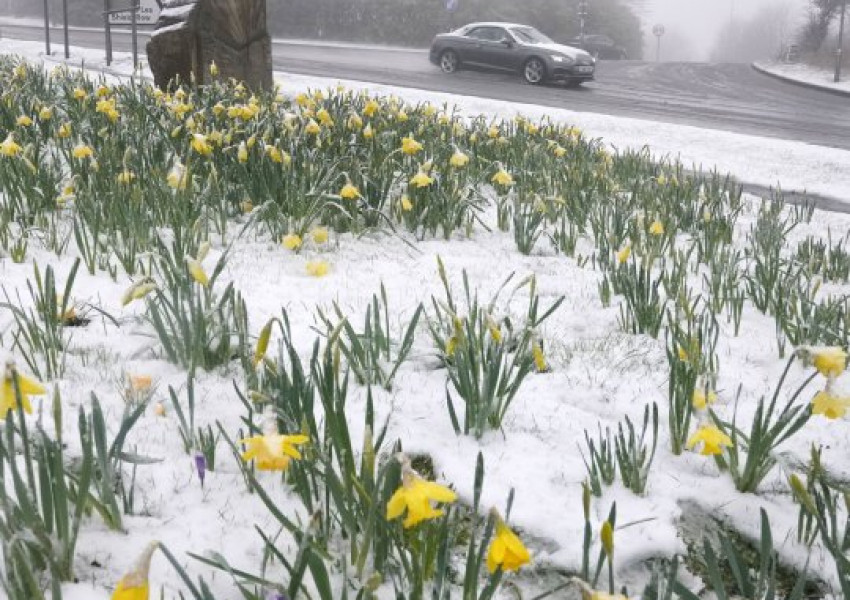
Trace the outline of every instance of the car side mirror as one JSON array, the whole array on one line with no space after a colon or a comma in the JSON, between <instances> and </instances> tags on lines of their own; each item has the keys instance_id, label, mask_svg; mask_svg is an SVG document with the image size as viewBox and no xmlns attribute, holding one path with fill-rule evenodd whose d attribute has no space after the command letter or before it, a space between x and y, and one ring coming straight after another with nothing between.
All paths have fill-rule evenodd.
<instances>
[{"instance_id":1,"label":"car side mirror","mask_svg":"<svg viewBox=\"0 0 850 600\"><path fill-rule=\"evenodd\" d=\"M514 47L514 42L508 39L504 39L500 41L502 45L507 48L510 49Z\"/></svg>"}]
</instances>

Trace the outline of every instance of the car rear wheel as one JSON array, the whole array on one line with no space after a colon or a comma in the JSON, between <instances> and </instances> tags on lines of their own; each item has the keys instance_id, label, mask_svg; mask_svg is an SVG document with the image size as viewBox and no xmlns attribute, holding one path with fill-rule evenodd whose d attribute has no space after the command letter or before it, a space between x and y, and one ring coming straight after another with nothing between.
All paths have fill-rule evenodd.
<instances>
[{"instance_id":1,"label":"car rear wheel","mask_svg":"<svg viewBox=\"0 0 850 600\"><path fill-rule=\"evenodd\" d=\"M454 73L458 70L460 61L457 53L451 50L446 50L440 57L440 67L443 72L449 74Z\"/></svg>"},{"instance_id":2,"label":"car rear wheel","mask_svg":"<svg viewBox=\"0 0 850 600\"><path fill-rule=\"evenodd\" d=\"M546 68L543 62L538 58L530 58L525 64L523 70L523 75L526 82L534 85L542 83L546 77Z\"/></svg>"}]
</instances>

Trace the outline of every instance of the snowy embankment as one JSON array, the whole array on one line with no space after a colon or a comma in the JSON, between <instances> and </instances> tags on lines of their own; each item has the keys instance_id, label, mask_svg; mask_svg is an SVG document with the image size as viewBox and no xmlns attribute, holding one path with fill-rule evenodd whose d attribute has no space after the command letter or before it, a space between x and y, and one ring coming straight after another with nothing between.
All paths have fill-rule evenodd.
<instances>
[{"instance_id":1,"label":"snowy embankment","mask_svg":"<svg viewBox=\"0 0 850 600\"><path fill-rule=\"evenodd\" d=\"M778 62L764 62L760 61L753 64L754 68L769 75L791 82L834 92L839 92L850 96L850 76L845 68L843 80L838 82L834 81L835 73L834 69L827 69L804 64L793 64Z\"/></svg>"}]
</instances>

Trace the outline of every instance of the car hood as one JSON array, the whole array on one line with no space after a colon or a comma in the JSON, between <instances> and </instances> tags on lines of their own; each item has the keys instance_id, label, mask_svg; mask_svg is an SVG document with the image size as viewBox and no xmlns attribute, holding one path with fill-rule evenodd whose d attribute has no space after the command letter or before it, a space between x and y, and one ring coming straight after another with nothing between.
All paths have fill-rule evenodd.
<instances>
[{"instance_id":1,"label":"car hood","mask_svg":"<svg viewBox=\"0 0 850 600\"><path fill-rule=\"evenodd\" d=\"M552 43L546 44L533 44L533 46L544 49L551 52L565 55L575 60L581 58L592 58L588 53L583 50L562 44Z\"/></svg>"}]
</instances>

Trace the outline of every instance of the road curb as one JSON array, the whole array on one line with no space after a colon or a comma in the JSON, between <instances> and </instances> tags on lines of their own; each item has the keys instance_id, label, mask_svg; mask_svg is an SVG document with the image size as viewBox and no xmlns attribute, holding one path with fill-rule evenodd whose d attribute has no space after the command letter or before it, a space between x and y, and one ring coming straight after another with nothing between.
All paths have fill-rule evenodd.
<instances>
[{"instance_id":1,"label":"road curb","mask_svg":"<svg viewBox=\"0 0 850 600\"><path fill-rule=\"evenodd\" d=\"M800 80L795 78L774 72L754 62L750 66L757 72L772 78L791 84L828 93L839 96L850 97L850 90L843 90L823 85Z\"/></svg>"}]
</instances>

